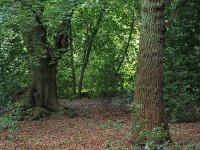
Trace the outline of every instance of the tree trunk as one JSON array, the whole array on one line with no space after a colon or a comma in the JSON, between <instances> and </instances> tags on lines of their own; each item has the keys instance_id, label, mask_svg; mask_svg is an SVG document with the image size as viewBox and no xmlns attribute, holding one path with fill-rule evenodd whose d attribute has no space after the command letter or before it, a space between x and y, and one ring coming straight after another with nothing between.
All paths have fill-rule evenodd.
<instances>
[{"instance_id":1,"label":"tree trunk","mask_svg":"<svg viewBox=\"0 0 200 150\"><path fill-rule=\"evenodd\" d=\"M36 107L40 107L45 108L51 111L57 111L59 108L59 103L57 99L57 95L56 78L56 66L55 64L49 65L49 63L47 60L46 62L42 62L44 63L39 67L32 69L32 86L31 84L33 94L32 95L33 100L35 108Z\"/></svg>"},{"instance_id":2,"label":"tree trunk","mask_svg":"<svg viewBox=\"0 0 200 150\"><path fill-rule=\"evenodd\" d=\"M70 55L71 62L71 66L72 80L72 89L73 95L76 95L76 74L74 64L74 55L73 48L69 49L71 50Z\"/></svg>"},{"instance_id":3,"label":"tree trunk","mask_svg":"<svg viewBox=\"0 0 200 150\"><path fill-rule=\"evenodd\" d=\"M22 25L21 31L24 42L29 58L30 65L32 76L32 82L29 90L28 91L28 101L31 103L32 107L37 107L44 108L50 111L57 111L61 108L57 98L56 74L56 69L57 61L61 56L65 52L59 50L62 48L68 49L68 36L66 32L60 33L57 35L57 39L55 45L57 46L54 48L48 48L46 29L42 23L41 18L43 12L31 10L28 11L27 17L23 20ZM70 27L69 25L69 20L67 20L60 25L65 26L68 31ZM54 53L55 53L60 54L56 58ZM35 17L28 17L29 13L30 14ZM67 13L67 15L71 17L71 14ZM29 26L28 30L26 26Z\"/></svg>"},{"instance_id":4,"label":"tree trunk","mask_svg":"<svg viewBox=\"0 0 200 150\"><path fill-rule=\"evenodd\" d=\"M70 29L69 33L70 45L69 43L70 50L70 54L71 68L72 82L72 88L73 96L77 95L76 94L76 70L74 64L74 53L73 40L72 29L71 20L70 23Z\"/></svg>"},{"instance_id":5,"label":"tree trunk","mask_svg":"<svg viewBox=\"0 0 200 150\"><path fill-rule=\"evenodd\" d=\"M46 30L42 24L39 19L39 16L35 13L37 12L32 12L36 15L35 19L36 23L33 25L29 24L29 20L25 20L24 25L29 25L29 29L23 28L22 26L22 33L24 42L29 56L31 72L32 74L32 82L30 87L31 87L28 92L28 101L32 103L32 107L39 107L44 108L50 111L57 111L59 108L59 103L57 99L56 77L56 66L57 62L52 60L54 58L50 55L55 51L52 49L50 49L46 47Z\"/></svg>"},{"instance_id":6,"label":"tree trunk","mask_svg":"<svg viewBox=\"0 0 200 150\"><path fill-rule=\"evenodd\" d=\"M83 64L81 69L79 81L78 88L78 93L77 97L80 98L81 98L82 87L84 75L86 67L87 67L88 61L85 60L85 56L87 52L86 51L85 49L84 53ZM88 60L89 58L89 52L88 54Z\"/></svg>"},{"instance_id":7,"label":"tree trunk","mask_svg":"<svg viewBox=\"0 0 200 150\"><path fill-rule=\"evenodd\" d=\"M48 43L47 33L46 28L43 22L43 13L45 9L45 3L40 3L37 8L33 7L34 2L29 5L23 8L25 11L22 18L21 23L21 31L23 42L28 54L32 76L32 82L29 89L26 92L19 100L20 105L19 110L26 111L25 114L31 111L26 110L33 110L33 119L39 118L45 115L50 111L59 111L62 107L59 103L57 97L56 72L56 67L58 59L62 57L62 56L68 49L70 42L69 36L69 32L71 27L71 19L76 5L76 1L71 1L70 6L71 4L70 10L66 11L65 18L60 24L55 39L55 45L54 47Z\"/></svg>"},{"instance_id":8,"label":"tree trunk","mask_svg":"<svg viewBox=\"0 0 200 150\"><path fill-rule=\"evenodd\" d=\"M135 87L134 102L135 104L140 106L139 110L136 114L135 118L133 125L138 125L142 126L138 129L133 129L132 138L133 136L133 142L139 141L140 142L146 142L147 139L142 139L145 141L140 141L140 132L150 132L153 128L160 127L163 125L166 130L168 129L168 125L165 117L165 113L163 101L162 102L163 96L163 91L164 87L163 82L163 59L164 37L165 28L164 15L164 0L142 0L142 21L140 43L140 48L138 58L137 70Z\"/></svg>"}]
</instances>

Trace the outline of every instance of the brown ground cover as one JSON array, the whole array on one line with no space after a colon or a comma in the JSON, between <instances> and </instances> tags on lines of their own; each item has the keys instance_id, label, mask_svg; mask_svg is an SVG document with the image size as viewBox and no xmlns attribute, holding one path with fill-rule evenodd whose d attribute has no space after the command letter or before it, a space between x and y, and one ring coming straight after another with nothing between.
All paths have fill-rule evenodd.
<instances>
[{"instance_id":1,"label":"brown ground cover","mask_svg":"<svg viewBox=\"0 0 200 150\"><path fill-rule=\"evenodd\" d=\"M64 115L53 115L50 117L42 119L38 121L33 121L27 120L18 122L19 129L14 132L10 133L6 130L0 132L0 150L45 150L57 150L61 149L72 150L103 150L107 147L112 147L112 150L132 150L131 145L129 141L130 135L131 117L128 113L127 107L112 103L100 100L94 100L82 99L82 100L66 103L65 105L75 110L77 114L77 116L73 118L69 118L68 116ZM177 141L180 145L184 147L190 143L196 145L197 150L200 150L200 123L189 123L183 124L170 125L171 129L171 133L173 141Z\"/></svg>"}]
</instances>

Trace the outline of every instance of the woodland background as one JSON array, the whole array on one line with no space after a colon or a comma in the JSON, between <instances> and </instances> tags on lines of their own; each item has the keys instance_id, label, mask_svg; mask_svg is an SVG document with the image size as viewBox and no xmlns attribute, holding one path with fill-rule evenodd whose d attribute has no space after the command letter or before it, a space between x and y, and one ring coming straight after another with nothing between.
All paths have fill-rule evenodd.
<instances>
[{"instance_id":1,"label":"woodland background","mask_svg":"<svg viewBox=\"0 0 200 150\"><path fill-rule=\"evenodd\" d=\"M15 111L16 93L21 90L25 90L30 84L32 79L31 73L33 65L38 58L42 59L47 54L41 53L30 56L24 37L23 31L30 35L30 30L36 22L42 25L45 29L41 35L45 35L45 46L52 48L56 47L56 51L50 62L56 66L57 95L60 102L65 104L81 98L94 99L100 99L100 101L116 102L121 105L127 105L132 102L134 95L137 59L139 48L139 44L141 21L141 5L140 1L126 0L111 0L107 1L93 0L75 0L67 1L57 0L19 1L1 0L0 5L0 106L0 116L11 111L11 115L0 117L0 129L6 128L15 129L15 121L21 118L21 112ZM200 55L200 4L199 0L172 0L167 2L166 1L165 16L166 27L164 55L164 101L168 118L173 123L186 123L199 121L200 117L200 63L199 59ZM36 45L33 49L37 48L37 38L36 41L29 42L29 45ZM42 13L42 18L40 14L41 9L44 9ZM67 27L63 27L67 20Z\"/></svg>"}]
</instances>

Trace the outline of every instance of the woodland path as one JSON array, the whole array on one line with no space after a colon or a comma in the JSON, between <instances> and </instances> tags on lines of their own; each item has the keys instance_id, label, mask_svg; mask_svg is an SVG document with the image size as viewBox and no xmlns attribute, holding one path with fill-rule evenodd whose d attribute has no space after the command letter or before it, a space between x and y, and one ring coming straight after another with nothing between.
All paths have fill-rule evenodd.
<instances>
[{"instance_id":1,"label":"woodland path","mask_svg":"<svg viewBox=\"0 0 200 150\"><path fill-rule=\"evenodd\" d=\"M131 150L131 145L129 141L129 137L131 122L131 116L129 115L127 107L117 104L113 103L109 103L104 100L96 99L83 99L81 100L75 101L63 104L73 109L77 112L77 116L73 118L70 118L65 115L53 115L50 117L42 119L38 121L33 121L27 120L18 122L19 129L11 133L5 130L2 132L0 132L0 150L60 150L64 149L69 150L105 150L105 146L109 146L113 148L112 150ZM186 124L182 124L170 125L173 140L178 142L184 145L190 143L196 144L198 150L200 150L200 123L188 123Z\"/></svg>"}]
</instances>

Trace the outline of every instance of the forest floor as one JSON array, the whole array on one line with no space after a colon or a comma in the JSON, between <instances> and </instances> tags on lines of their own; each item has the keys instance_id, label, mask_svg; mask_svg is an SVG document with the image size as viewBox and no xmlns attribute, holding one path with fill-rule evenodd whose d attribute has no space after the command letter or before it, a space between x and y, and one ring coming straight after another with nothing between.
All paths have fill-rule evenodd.
<instances>
[{"instance_id":1,"label":"forest floor","mask_svg":"<svg viewBox=\"0 0 200 150\"><path fill-rule=\"evenodd\" d=\"M64 115L53 115L47 118L42 119L38 121L34 121L26 120L18 122L18 129L13 132L9 132L6 130L0 132L0 150L45 150L56 150L60 149L73 150L105 150L105 148L108 147L106 150L131 150L130 136L131 116L129 115L127 107L114 103L109 103L105 101L99 100L83 99L81 100L64 103L66 106L76 110L77 116L73 118L69 118L68 116ZM178 142L180 146L185 146L191 144L195 144L197 150L200 150L200 123L189 123L185 124L178 124L170 125L170 130L172 138L174 142ZM185 149L183 147L179 150Z\"/></svg>"}]
</instances>

